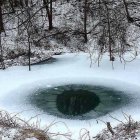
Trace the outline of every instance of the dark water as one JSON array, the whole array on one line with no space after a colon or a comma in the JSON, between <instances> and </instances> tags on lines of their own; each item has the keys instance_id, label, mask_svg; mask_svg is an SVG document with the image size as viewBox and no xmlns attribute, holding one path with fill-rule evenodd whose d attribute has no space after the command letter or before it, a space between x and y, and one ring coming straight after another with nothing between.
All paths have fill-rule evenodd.
<instances>
[{"instance_id":1,"label":"dark water","mask_svg":"<svg viewBox=\"0 0 140 140\"><path fill-rule=\"evenodd\" d=\"M100 103L100 99L99 98L95 93L85 90L79 89L80 90L75 90L71 89L73 90L67 90L62 92L62 94L59 94L56 99L56 105L59 111L66 115L71 115L75 116L77 115L81 115L90 111L91 110L95 109L98 105Z\"/></svg>"},{"instance_id":2,"label":"dark water","mask_svg":"<svg viewBox=\"0 0 140 140\"><path fill-rule=\"evenodd\" d=\"M47 64L51 64L57 62L57 59L52 57L47 59L46 59L36 63L30 64L33 65L38 65Z\"/></svg>"},{"instance_id":3,"label":"dark water","mask_svg":"<svg viewBox=\"0 0 140 140\"><path fill-rule=\"evenodd\" d=\"M52 87L54 88L41 89L37 91L28 97L30 104L31 104L37 108L52 115L54 115L62 118L77 119L90 119L99 117L111 112L122 107L130 103L130 98L127 96L121 91L117 91L113 89L105 87L100 86L82 85L63 85L65 86Z\"/></svg>"}]
</instances>

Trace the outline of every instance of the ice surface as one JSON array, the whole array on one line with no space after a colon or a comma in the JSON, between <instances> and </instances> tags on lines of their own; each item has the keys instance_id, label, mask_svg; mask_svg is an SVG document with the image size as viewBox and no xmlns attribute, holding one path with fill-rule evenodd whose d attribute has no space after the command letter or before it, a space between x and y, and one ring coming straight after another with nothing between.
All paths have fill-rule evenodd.
<instances>
[{"instance_id":1,"label":"ice surface","mask_svg":"<svg viewBox=\"0 0 140 140\"><path fill-rule=\"evenodd\" d=\"M24 66L14 67L9 68L4 71L0 70L0 109L8 111L12 113L17 112L23 112L19 115L27 120L32 116L36 116L38 113L38 116L41 120L42 127L49 124L54 121L60 122L50 128L50 132L61 132L59 133L72 132L72 140L79 140L79 133L82 128L88 129L93 137L104 128L107 126L101 121L111 121L112 127L119 123L111 118L107 115L103 116L98 119L98 124L96 119L83 121L81 120L69 120L55 117L44 113L30 105L26 104L26 97L30 94L35 90L39 88L50 87L56 87L57 85L72 84L81 84L100 85L114 88L118 90L123 91L127 94L133 98L133 103L128 106L125 106L121 109L115 111L110 114L121 120L126 120L123 116L122 111L123 111L129 115L130 114L135 119L140 120L140 108L139 110L140 102L140 59L139 57L131 63L127 63L124 70L124 64L119 62L119 60L114 61L114 65L115 69L113 71L111 62L109 62L107 54L103 59L99 68L95 63L91 68L89 67L90 63L89 58L87 54L79 53L81 54L66 54L54 56L59 60L52 64L49 64L32 66L32 71L30 72L28 71L28 67ZM61 137L57 137L58 140L61 139L61 140L66 139Z\"/></svg>"}]
</instances>

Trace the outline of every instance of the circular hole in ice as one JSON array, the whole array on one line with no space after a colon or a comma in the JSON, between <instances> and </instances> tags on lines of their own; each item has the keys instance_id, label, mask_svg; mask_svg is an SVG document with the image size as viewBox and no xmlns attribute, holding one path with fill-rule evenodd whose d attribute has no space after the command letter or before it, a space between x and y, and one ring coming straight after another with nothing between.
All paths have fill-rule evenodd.
<instances>
[{"instance_id":1,"label":"circular hole in ice","mask_svg":"<svg viewBox=\"0 0 140 140\"><path fill-rule=\"evenodd\" d=\"M95 109L99 104L100 102L100 98L94 93L87 90L79 89L75 90L72 89L64 91L62 93L57 95L56 100L56 106L58 110L62 113L66 115L70 115L74 116L81 115L90 111L91 110Z\"/></svg>"},{"instance_id":2,"label":"circular hole in ice","mask_svg":"<svg viewBox=\"0 0 140 140\"><path fill-rule=\"evenodd\" d=\"M73 84L69 85L66 85L54 87L52 87L44 89L40 89L33 93L33 94L29 95L29 100L30 104L47 113L53 115L63 118L74 119L85 119L83 120L95 118L102 116L115 110L119 109L124 106L130 103L130 97L125 94L121 91L106 87L100 86L84 85L80 85Z\"/></svg>"}]
</instances>

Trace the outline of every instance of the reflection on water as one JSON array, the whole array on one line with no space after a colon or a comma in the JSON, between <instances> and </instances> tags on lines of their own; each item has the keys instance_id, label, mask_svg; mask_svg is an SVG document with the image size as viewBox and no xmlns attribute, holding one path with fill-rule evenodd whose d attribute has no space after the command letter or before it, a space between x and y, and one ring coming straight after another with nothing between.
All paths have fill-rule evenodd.
<instances>
[{"instance_id":1,"label":"reflection on water","mask_svg":"<svg viewBox=\"0 0 140 140\"><path fill-rule=\"evenodd\" d=\"M84 90L75 90L71 89L73 90L63 91L63 93L62 94L58 94L57 97L56 102L56 106L60 112L66 115L72 115L74 116L83 114L88 112L93 109L95 109L95 108L100 102L100 101L99 97L95 94L91 92Z\"/></svg>"},{"instance_id":2,"label":"reflection on water","mask_svg":"<svg viewBox=\"0 0 140 140\"><path fill-rule=\"evenodd\" d=\"M109 88L100 86L82 85L63 85L65 86L60 86L51 88L41 89L37 91L28 97L29 101L30 104L39 109L52 115L58 116L59 117L73 119L90 119L105 115L106 114L122 107L129 104L130 100L131 99L122 92L123 91L119 91Z\"/></svg>"}]
</instances>

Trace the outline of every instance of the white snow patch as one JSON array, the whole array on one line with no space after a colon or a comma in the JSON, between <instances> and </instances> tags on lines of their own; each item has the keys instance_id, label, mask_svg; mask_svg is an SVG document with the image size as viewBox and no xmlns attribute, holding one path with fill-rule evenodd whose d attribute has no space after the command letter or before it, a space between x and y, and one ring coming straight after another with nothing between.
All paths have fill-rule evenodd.
<instances>
[{"instance_id":1,"label":"white snow patch","mask_svg":"<svg viewBox=\"0 0 140 140\"><path fill-rule=\"evenodd\" d=\"M124 65L119 62L120 61L115 61L114 64L115 70L112 69L112 65L109 61L107 56L104 57L101 63L101 67L97 67L96 63L92 68L89 67L90 63L89 58L87 54L63 54L65 55L55 56L57 58L57 62L50 64L32 66L32 71L30 72L28 71L28 67L24 66L18 66L9 68L4 71L1 70L0 73L1 80L0 81L0 108L8 111L12 113L24 111L19 115L27 120L32 116L36 116L36 114L41 114L37 117L42 119L41 120L42 127L49 124L54 121L60 122L50 128L50 132L57 132L64 133L68 131L72 133L72 140L79 140L79 131L83 128L88 129L93 137L98 133L104 128L106 127L104 123L101 122L97 123L96 119L86 120L71 120L59 118L49 115L30 105L26 104L26 97L30 94L35 90L42 87L57 87L57 85L74 84L74 83L96 85L101 85L114 88L118 90L123 91L130 96L132 96L135 101L128 106L124 106L124 107L111 113L115 117L121 120L125 120L123 116L122 111L126 112L127 114L131 114L134 119L140 120L140 109L139 111L140 102L140 57L130 63L128 63L124 70ZM119 123L111 118L107 115L106 115L99 118L98 119L105 121L110 121L113 127ZM64 137L56 138L61 140L65 139ZM65 126L62 122L66 124Z\"/></svg>"}]
</instances>

